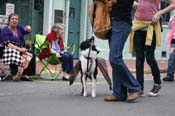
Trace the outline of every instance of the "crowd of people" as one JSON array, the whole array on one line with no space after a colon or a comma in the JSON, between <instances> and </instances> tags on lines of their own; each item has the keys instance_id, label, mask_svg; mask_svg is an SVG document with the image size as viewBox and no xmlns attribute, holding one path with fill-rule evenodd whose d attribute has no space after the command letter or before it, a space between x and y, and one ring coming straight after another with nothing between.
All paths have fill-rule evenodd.
<instances>
[{"instance_id":1,"label":"crowd of people","mask_svg":"<svg viewBox=\"0 0 175 116\"><path fill-rule=\"evenodd\" d=\"M27 81L32 81L32 79L31 75L34 74L35 66L35 59L34 54L28 65L26 69L25 67L22 73L23 74L19 74L19 69L18 71L19 66L21 67L24 63L22 56L22 55L27 53L28 52L29 52L25 44L24 35L29 33L32 31L31 26L28 25L24 26L19 25L19 17L17 14L11 13L8 18L8 22L7 26L2 29L1 32L1 44L2 44L4 48L3 50L3 54L1 54L2 63L8 65L9 65L10 71L12 78L13 81L20 81L18 80ZM64 49L64 45L62 37L62 33L64 32L64 28L63 24L61 24L57 23L59 24L54 24L52 28L50 33L47 35L46 39L50 44L49 48L50 48L51 53L54 53L58 59L61 59L63 72L62 73L62 80L64 80L68 81L69 77L69 74L73 67L73 55L68 52L65 50ZM32 46L28 46L29 49Z\"/></svg>"},{"instance_id":2,"label":"crowd of people","mask_svg":"<svg viewBox=\"0 0 175 116\"><path fill-rule=\"evenodd\" d=\"M160 9L161 1L159 0L111 0L113 4L110 14L112 27L111 31L111 35L109 38L109 59L112 69L113 92L112 95L106 96L104 98L105 101L127 101L129 102L134 101L140 96L144 96L144 63L145 59L150 67L152 74L154 83L152 89L148 92L149 96L158 96L160 90L162 86L159 68L155 58L155 52L156 46L159 46L161 42L161 25L160 21L163 15L175 9L175 4L174 0L168 0L169 5L163 9ZM25 26L19 26L19 16L15 14L10 14L8 20L8 25L1 30L1 41L5 48L4 53L2 57L3 64L9 64L11 73L13 81L18 81L19 79L24 80L32 81L32 80L28 73L28 68L24 70L22 75L23 76L19 77L18 72L18 68L22 63L20 55L28 51L24 46L24 35L30 33L32 29L29 25ZM63 80L69 80L69 75L73 67L73 56L68 52L64 50L64 44L62 34L64 31L64 26L61 24L54 24L51 29L51 32L46 36L46 40L50 42L50 46L49 46L51 53L57 54L55 55L62 60L62 66L63 70L62 77ZM128 37L130 38L130 52L136 54L136 79L133 75L129 70L123 59L123 49L125 44ZM174 27L172 27L173 31L170 48L171 48L170 57L168 61L168 65L167 76L162 79L165 81L174 81L175 63L175 40ZM132 20L131 11L135 7L135 14L133 22ZM92 16L93 6L96 0L93 0L93 4L89 6ZM16 54L12 57L11 52ZM91 22L94 20L90 17Z\"/></svg>"},{"instance_id":3,"label":"crowd of people","mask_svg":"<svg viewBox=\"0 0 175 116\"><path fill-rule=\"evenodd\" d=\"M162 86L161 82L160 71L155 58L155 53L156 45L160 45L161 35L161 26L160 21L163 14L169 12L175 8L175 2L172 0L168 0L169 4L166 8L160 10L161 1L159 0L120 0L113 0L114 3L112 8L111 15L112 34L110 39L109 48L110 48L109 59L112 69L113 88L113 92L111 96L107 96L103 99L106 101L128 101L128 102L136 100L139 96L144 96L144 66L145 56L147 62L150 66L154 81L153 88L148 92L149 96L158 96L160 90ZM128 69L123 60L122 53L124 45L129 35L130 37L130 52L135 53L136 57L136 80ZM133 23L132 24L131 13L133 7L136 10ZM166 77L163 79L164 81L173 80L172 74L170 78ZM170 66L171 68L174 66Z\"/></svg>"}]
</instances>

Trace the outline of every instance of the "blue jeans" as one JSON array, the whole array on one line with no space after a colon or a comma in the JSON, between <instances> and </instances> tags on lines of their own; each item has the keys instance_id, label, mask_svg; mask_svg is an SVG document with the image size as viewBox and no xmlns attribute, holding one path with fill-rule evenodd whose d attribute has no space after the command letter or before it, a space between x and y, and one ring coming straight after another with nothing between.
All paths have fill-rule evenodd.
<instances>
[{"instance_id":1,"label":"blue jeans","mask_svg":"<svg viewBox=\"0 0 175 116\"><path fill-rule=\"evenodd\" d=\"M137 92L139 91L141 87L140 85L129 70L127 66L125 64L123 60L122 52L123 52L124 45L126 41L131 30L131 25L123 21L120 21L112 20L112 34L111 39L109 44L110 48L109 58L111 66L112 66L112 71L113 89L113 95L118 97L121 100L126 100L127 96L127 91L128 89L129 93Z\"/></svg>"},{"instance_id":2,"label":"blue jeans","mask_svg":"<svg viewBox=\"0 0 175 116\"><path fill-rule=\"evenodd\" d=\"M65 54L61 54L62 59L61 57L63 71L69 73L72 71L73 67L73 55L67 52L63 53Z\"/></svg>"},{"instance_id":3,"label":"blue jeans","mask_svg":"<svg viewBox=\"0 0 175 116\"><path fill-rule=\"evenodd\" d=\"M167 76L169 78L174 79L175 65L175 44L171 44L171 48L174 50L170 53L170 59L169 57L168 63Z\"/></svg>"}]
</instances>

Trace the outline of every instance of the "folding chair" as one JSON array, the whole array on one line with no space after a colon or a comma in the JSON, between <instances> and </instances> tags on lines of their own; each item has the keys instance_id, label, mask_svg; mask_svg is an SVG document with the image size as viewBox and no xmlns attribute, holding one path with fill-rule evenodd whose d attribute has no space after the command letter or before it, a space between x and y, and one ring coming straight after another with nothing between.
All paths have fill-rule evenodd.
<instances>
[{"instance_id":1,"label":"folding chair","mask_svg":"<svg viewBox=\"0 0 175 116\"><path fill-rule=\"evenodd\" d=\"M58 59L55 54L51 53L50 53L47 58L44 58L44 60L40 60L40 62L42 66L42 68L40 72L39 73L40 77L41 75L42 71L43 72L47 73L45 74L50 76L48 77L52 77L49 79L54 80L52 79L57 79L59 74L60 74L61 70L59 71L57 71L56 67L59 64L61 64L61 59ZM43 50L48 48L49 47L49 43L46 39L46 36L37 34L36 36L35 34L35 48L37 53L36 54L39 59L40 59L39 56L39 55ZM69 46L64 49L71 51L72 55L75 51L75 48L77 43L75 42L74 42ZM48 66L49 64L53 65L54 67L55 65L55 67L54 71L49 68Z\"/></svg>"}]
</instances>

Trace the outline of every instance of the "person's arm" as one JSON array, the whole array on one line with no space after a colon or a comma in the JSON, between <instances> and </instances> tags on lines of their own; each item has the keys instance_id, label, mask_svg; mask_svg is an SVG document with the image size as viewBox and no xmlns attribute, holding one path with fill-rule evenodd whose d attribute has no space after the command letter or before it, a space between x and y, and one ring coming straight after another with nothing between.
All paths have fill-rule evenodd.
<instances>
[{"instance_id":1,"label":"person's arm","mask_svg":"<svg viewBox=\"0 0 175 116\"><path fill-rule=\"evenodd\" d=\"M133 6L134 9L137 9L138 5L139 5L137 1L134 1Z\"/></svg>"},{"instance_id":2,"label":"person's arm","mask_svg":"<svg viewBox=\"0 0 175 116\"><path fill-rule=\"evenodd\" d=\"M11 43L8 43L7 47L8 46L10 48L16 49L18 51L22 52L26 52L28 50L26 48L22 48L15 45Z\"/></svg>"},{"instance_id":3,"label":"person's arm","mask_svg":"<svg viewBox=\"0 0 175 116\"><path fill-rule=\"evenodd\" d=\"M53 39L52 43L52 47L51 45L50 48L51 53L55 54L56 56L56 57L60 58L61 57L60 52L61 54L61 51L58 45L57 47L55 44L55 41Z\"/></svg>"},{"instance_id":4,"label":"person's arm","mask_svg":"<svg viewBox=\"0 0 175 116\"><path fill-rule=\"evenodd\" d=\"M89 5L88 8L88 13L91 24L92 24L93 20L93 13L94 3L93 3Z\"/></svg>"},{"instance_id":5,"label":"person's arm","mask_svg":"<svg viewBox=\"0 0 175 116\"><path fill-rule=\"evenodd\" d=\"M22 32L23 35L27 34L31 32L31 27L29 25L25 26L18 25L17 28L18 30Z\"/></svg>"},{"instance_id":6,"label":"person's arm","mask_svg":"<svg viewBox=\"0 0 175 116\"><path fill-rule=\"evenodd\" d=\"M162 15L167 13L173 10L174 8L175 10L175 1L173 0L166 0L170 3L169 4L166 8L162 9L155 14L152 19L153 24L154 23L158 22L160 18Z\"/></svg>"},{"instance_id":7,"label":"person's arm","mask_svg":"<svg viewBox=\"0 0 175 116\"><path fill-rule=\"evenodd\" d=\"M169 6L168 6L165 8L159 11L161 15L165 14L173 10L174 8L175 10L175 1L173 0L166 0L169 2Z\"/></svg>"}]
</instances>

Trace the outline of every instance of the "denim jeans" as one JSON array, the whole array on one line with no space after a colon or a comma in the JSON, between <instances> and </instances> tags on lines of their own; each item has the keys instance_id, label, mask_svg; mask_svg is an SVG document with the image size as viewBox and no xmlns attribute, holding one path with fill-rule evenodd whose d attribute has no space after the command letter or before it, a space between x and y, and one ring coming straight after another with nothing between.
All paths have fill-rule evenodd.
<instances>
[{"instance_id":1,"label":"denim jeans","mask_svg":"<svg viewBox=\"0 0 175 116\"><path fill-rule=\"evenodd\" d=\"M171 44L171 49L173 49L171 53L170 52L170 57L168 61L167 77L169 78L174 79L175 65L175 44Z\"/></svg>"},{"instance_id":2,"label":"denim jeans","mask_svg":"<svg viewBox=\"0 0 175 116\"><path fill-rule=\"evenodd\" d=\"M154 31L153 40L151 46L149 46L145 45L146 37L146 33L148 32L144 31L141 31L139 30L135 32L134 39L134 44L136 55L136 77L140 84L141 84L142 88L143 91L144 87L144 65L145 57L146 55L146 60L151 69L154 81L154 83L159 84L161 84L160 75L160 73L159 68L155 59L154 54L156 46L155 41L156 43L155 33Z\"/></svg>"},{"instance_id":3,"label":"denim jeans","mask_svg":"<svg viewBox=\"0 0 175 116\"><path fill-rule=\"evenodd\" d=\"M129 70L127 66L125 64L123 60L123 56L122 54L125 43L131 30L131 24L130 26L127 22L121 21L112 20L112 34L111 39L109 45L110 47L109 60L112 67L112 71L113 89L113 95L118 97L121 100L126 100L127 96L127 90L131 93L139 91L141 87L140 86L140 85Z\"/></svg>"},{"instance_id":4,"label":"denim jeans","mask_svg":"<svg viewBox=\"0 0 175 116\"><path fill-rule=\"evenodd\" d=\"M61 57L63 71L69 73L72 71L73 67L73 55L68 52L63 53L65 54L61 54L62 59Z\"/></svg>"}]
</instances>

